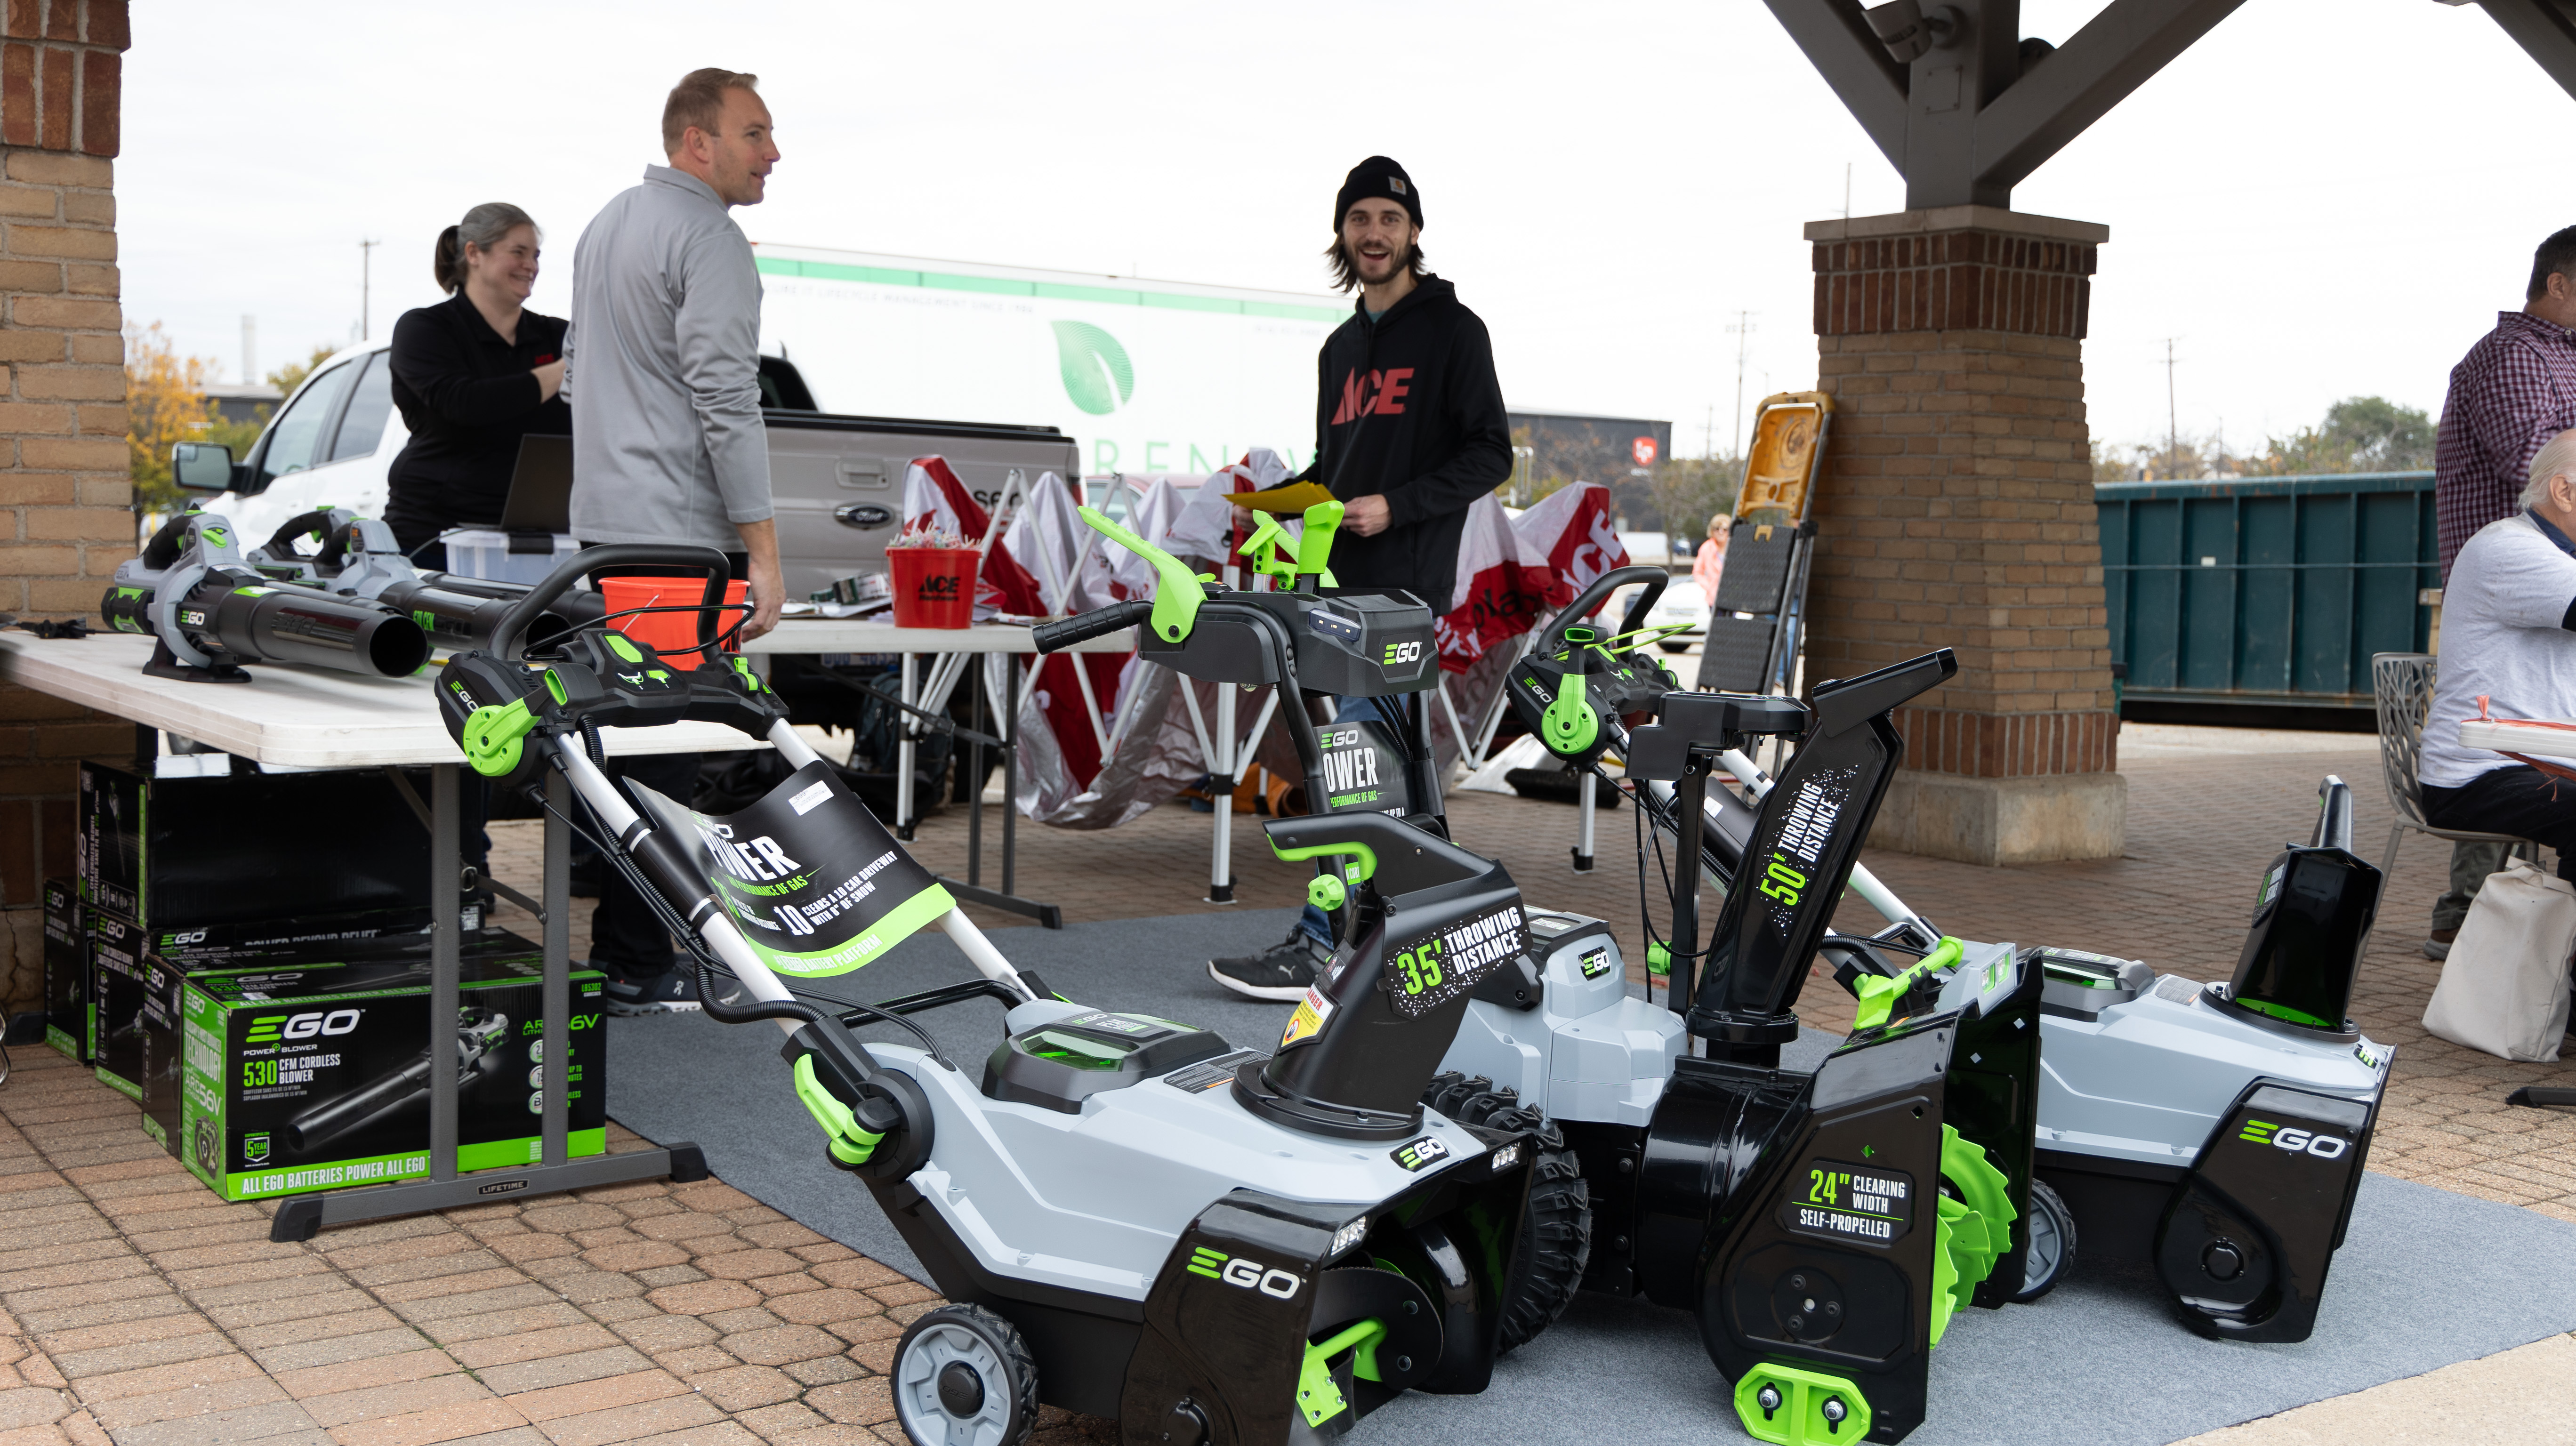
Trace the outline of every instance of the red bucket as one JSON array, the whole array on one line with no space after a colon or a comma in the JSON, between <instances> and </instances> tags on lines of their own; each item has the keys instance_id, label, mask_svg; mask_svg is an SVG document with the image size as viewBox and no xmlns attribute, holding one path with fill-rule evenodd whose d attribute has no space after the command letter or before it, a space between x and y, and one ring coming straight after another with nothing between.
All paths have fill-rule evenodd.
<instances>
[{"instance_id":1,"label":"red bucket","mask_svg":"<svg viewBox=\"0 0 2576 1446\"><path fill-rule=\"evenodd\" d=\"M893 617L897 626L919 628L965 628L972 622L979 554L974 549L890 548L886 551L891 573Z\"/></svg>"},{"instance_id":2,"label":"red bucket","mask_svg":"<svg viewBox=\"0 0 2576 1446\"><path fill-rule=\"evenodd\" d=\"M688 670L700 666L700 610L640 613L614 620L613 628L651 646L675 667ZM607 611L612 615L636 608L676 606L694 607L705 597L705 577L649 577L604 578L595 583L603 595ZM746 582L735 580L726 585L725 601L732 605L719 612L716 631L721 634L746 615L739 605L746 601Z\"/></svg>"}]
</instances>

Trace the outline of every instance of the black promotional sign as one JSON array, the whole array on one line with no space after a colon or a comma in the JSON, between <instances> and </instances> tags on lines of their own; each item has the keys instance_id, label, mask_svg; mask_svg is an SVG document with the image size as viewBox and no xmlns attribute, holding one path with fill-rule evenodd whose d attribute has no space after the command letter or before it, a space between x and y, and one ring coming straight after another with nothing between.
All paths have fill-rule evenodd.
<instances>
[{"instance_id":1,"label":"black promotional sign","mask_svg":"<svg viewBox=\"0 0 2576 1446\"><path fill-rule=\"evenodd\" d=\"M695 845L696 862L754 950L781 976L815 978L849 973L877 959L905 937L954 908L954 901L936 879L899 846L826 761L816 761L799 770L748 808L728 816L698 813L639 785L629 784L665 831Z\"/></svg>"}]
</instances>

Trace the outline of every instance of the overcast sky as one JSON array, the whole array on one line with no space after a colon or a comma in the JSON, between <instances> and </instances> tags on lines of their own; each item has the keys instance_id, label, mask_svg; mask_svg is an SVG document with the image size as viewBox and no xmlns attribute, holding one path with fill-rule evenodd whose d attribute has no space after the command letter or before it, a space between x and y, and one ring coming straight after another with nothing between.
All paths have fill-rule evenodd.
<instances>
[{"instance_id":1,"label":"overcast sky","mask_svg":"<svg viewBox=\"0 0 2576 1446\"><path fill-rule=\"evenodd\" d=\"M126 316L239 373L241 316L257 316L259 369L356 335L362 238L376 238L372 327L437 298L428 263L435 234L475 202L506 198L550 228L537 309L564 313L572 243L596 208L656 160L661 96L687 69L713 63L759 73L784 155L764 205L735 213L756 241L1318 292L1335 188L1352 163L1381 150L1408 166L1425 199L1425 250L1490 326L1511 405L1672 419L1678 453L1735 430L1738 312L1752 313L1744 396L1813 385L1808 220L1856 214L1900 209L1899 180L1757 0L1656 4L1420 3L994 5L547 3L494 7L342 0L238 6L135 0L118 189ZM2094 436L2117 444L2163 436L2169 336L2178 425L2237 445L2316 420L2336 397L2374 393L2436 411L2449 366L2519 295L2535 242L2576 217L2561 171L2571 103L2480 11L2421 0L2253 0L2018 189L2016 209L2106 223L2086 356ZM2060 43L2100 6L2097 0L2025 0L2024 31Z\"/></svg>"}]
</instances>

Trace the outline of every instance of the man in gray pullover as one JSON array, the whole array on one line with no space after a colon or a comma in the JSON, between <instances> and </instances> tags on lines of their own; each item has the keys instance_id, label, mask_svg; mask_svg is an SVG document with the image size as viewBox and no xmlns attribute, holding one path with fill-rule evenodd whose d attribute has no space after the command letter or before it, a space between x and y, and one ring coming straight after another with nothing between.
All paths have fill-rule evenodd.
<instances>
[{"instance_id":1,"label":"man in gray pullover","mask_svg":"<svg viewBox=\"0 0 2576 1446\"><path fill-rule=\"evenodd\" d=\"M675 542L710 546L729 555L735 577L748 577L752 614L741 626L744 639L768 633L778 621L783 593L758 382L759 279L751 245L727 210L763 200L766 177L780 156L753 76L710 68L689 73L669 94L661 126L669 167L647 166L642 184L614 197L583 233L577 245L563 389L571 401L576 448L570 513L573 534L584 543ZM592 963L607 973L606 1007L624 1016L700 1008L687 971L675 971L671 940L643 900L612 870L594 915ZM687 803L698 767L694 754L610 760L607 771Z\"/></svg>"}]
</instances>

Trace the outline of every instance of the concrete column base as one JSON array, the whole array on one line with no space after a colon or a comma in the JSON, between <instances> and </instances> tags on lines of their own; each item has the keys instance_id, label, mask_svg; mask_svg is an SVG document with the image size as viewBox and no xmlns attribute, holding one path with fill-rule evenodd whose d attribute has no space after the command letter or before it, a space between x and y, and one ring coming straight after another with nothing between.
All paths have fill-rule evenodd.
<instances>
[{"instance_id":1,"label":"concrete column base","mask_svg":"<svg viewBox=\"0 0 2576 1446\"><path fill-rule=\"evenodd\" d=\"M2118 857L2124 851L2126 780L2113 772L1991 779L1904 770L1895 776L1873 824L1869 846L1990 866Z\"/></svg>"}]
</instances>

